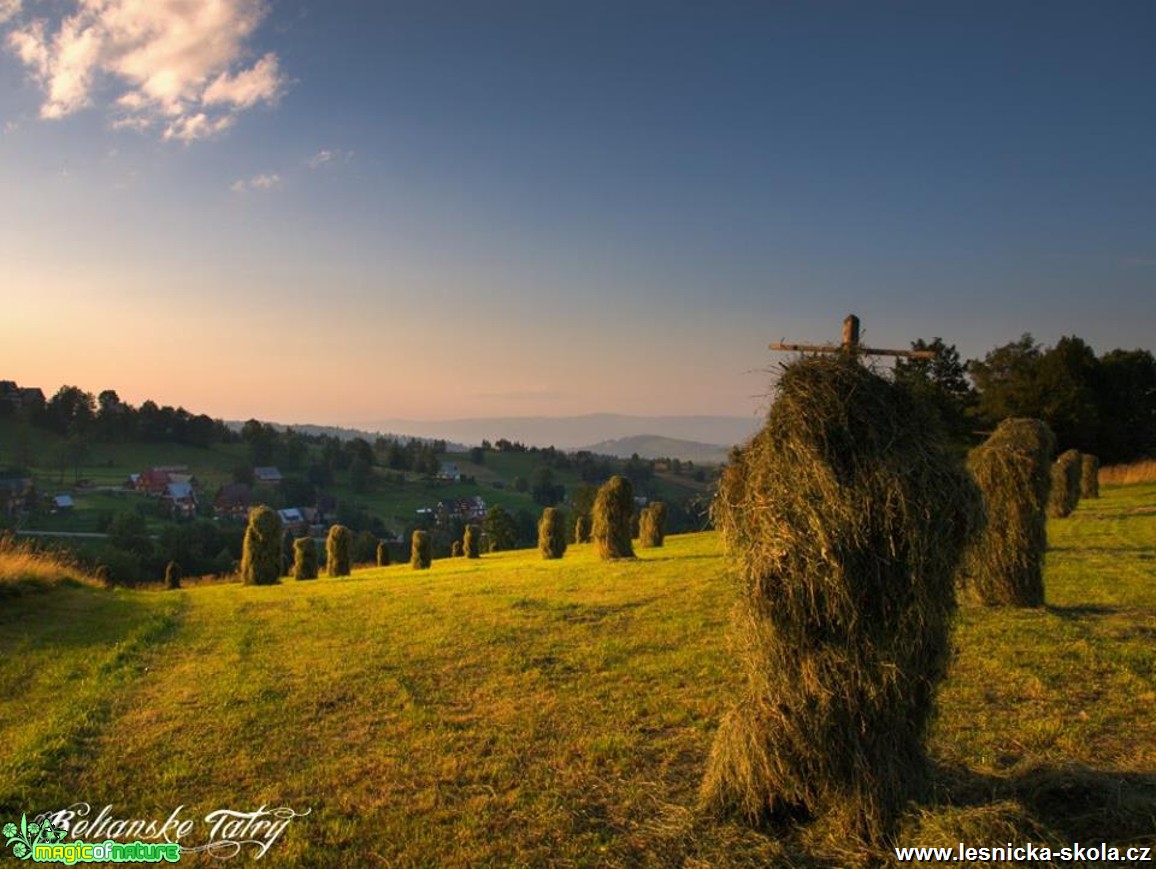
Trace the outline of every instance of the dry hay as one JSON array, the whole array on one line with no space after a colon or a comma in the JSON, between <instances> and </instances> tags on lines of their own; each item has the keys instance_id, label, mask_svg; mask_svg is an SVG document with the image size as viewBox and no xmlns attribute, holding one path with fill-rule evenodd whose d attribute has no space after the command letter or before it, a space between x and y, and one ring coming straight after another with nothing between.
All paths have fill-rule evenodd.
<instances>
[{"instance_id":1,"label":"dry hay","mask_svg":"<svg viewBox=\"0 0 1156 869\"><path fill-rule=\"evenodd\" d=\"M291 575L296 580L312 580L318 578L318 556L316 544L311 536L304 536L293 540L293 562Z\"/></svg>"},{"instance_id":2,"label":"dry hay","mask_svg":"<svg viewBox=\"0 0 1156 869\"><path fill-rule=\"evenodd\" d=\"M565 517L561 511L553 507L545 507L538 523L538 548L544 559L558 559L563 557L567 547L565 528Z\"/></svg>"},{"instance_id":3,"label":"dry hay","mask_svg":"<svg viewBox=\"0 0 1156 869\"><path fill-rule=\"evenodd\" d=\"M326 542L326 569L328 577L339 577L351 575L351 553L353 533L349 528L343 525L333 525L329 530Z\"/></svg>"},{"instance_id":4,"label":"dry hay","mask_svg":"<svg viewBox=\"0 0 1156 869\"><path fill-rule=\"evenodd\" d=\"M1051 518L1067 518L1079 503L1082 471L1082 459L1078 450L1070 449L1059 455L1051 468L1052 484L1047 506L1047 515Z\"/></svg>"},{"instance_id":5,"label":"dry hay","mask_svg":"<svg viewBox=\"0 0 1156 869\"><path fill-rule=\"evenodd\" d=\"M465 529L462 545L464 553L467 558L473 559L480 558L480 546L481 530L473 524L468 524Z\"/></svg>"},{"instance_id":6,"label":"dry hay","mask_svg":"<svg viewBox=\"0 0 1156 869\"><path fill-rule=\"evenodd\" d=\"M1056 439L1047 424L1036 419L1010 418L1003 421L985 443L970 452L967 465L984 496L988 521L983 531L967 549L958 575L960 586L980 604L998 606L1041 606L1044 601L1043 567L1047 546L1045 509L1052 483L1051 469Z\"/></svg>"},{"instance_id":7,"label":"dry hay","mask_svg":"<svg viewBox=\"0 0 1156 869\"><path fill-rule=\"evenodd\" d=\"M1080 498L1099 499L1099 478L1100 462L1097 456L1090 454L1081 454L1081 473Z\"/></svg>"},{"instance_id":8,"label":"dry hay","mask_svg":"<svg viewBox=\"0 0 1156 869\"><path fill-rule=\"evenodd\" d=\"M415 530L412 535L411 550L411 567L415 569L429 569L432 564L432 545L430 533L424 530Z\"/></svg>"},{"instance_id":9,"label":"dry hay","mask_svg":"<svg viewBox=\"0 0 1156 869\"><path fill-rule=\"evenodd\" d=\"M243 542L243 551L240 569L243 584L264 585L277 583L281 574L281 553L283 526L279 515L267 506L258 506L250 511Z\"/></svg>"},{"instance_id":10,"label":"dry hay","mask_svg":"<svg viewBox=\"0 0 1156 869\"><path fill-rule=\"evenodd\" d=\"M934 690L947 668L949 621L955 606L953 575L960 552L982 519L981 499L973 482L942 446L929 412L908 391L842 357L802 359L785 367L767 423L726 469L712 511L729 555L738 563L742 591L734 623L736 647L749 684L718 732L700 792L704 809L757 822L820 815L831 829L868 843L886 840L906 802L926 789L924 737L933 711Z\"/></svg>"},{"instance_id":11,"label":"dry hay","mask_svg":"<svg viewBox=\"0 0 1156 869\"><path fill-rule=\"evenodd\" d=\"M666 504L660 501L654 501L641 511L640 518L639 540L642 547L655 548L663 546L665 534L666 510Z\"/></svg>"},{"instance_id":12,"label":"dry hay","mask_svg":"<svg viewBox=\"0 0 1156 869\"><path fill-rule=\"evenodd\" d=\"M391 554L388 544L383 541L379 541L376 546L376 563L378 567L383 567L390 566L391 562Z\"/></svg>"},{"instance_id":13,"label":"dry hay","mask_svg":"<svg viewBox=\"0 0 1156 869\"><path fill-rule=\"evenodd\" d=\"M629 480L623 476L615 475L598 489L592 512L592 538L602 559L634 558L631 527L634 510L633 488Z\"/></svg>"}]
</instances>

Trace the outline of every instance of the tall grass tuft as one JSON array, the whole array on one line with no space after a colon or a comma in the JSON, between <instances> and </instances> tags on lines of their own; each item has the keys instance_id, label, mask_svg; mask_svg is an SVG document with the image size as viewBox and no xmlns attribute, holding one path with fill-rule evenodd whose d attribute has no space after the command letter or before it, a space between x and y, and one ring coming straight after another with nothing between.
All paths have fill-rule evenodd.
<instances>
[{"instance_id":1,"label":"tall grass tuft","mask_svg":"<svg viewBox=\"0 0 1156 869\"><path fill-rule=\"evenodd\" d=\"M1099 483L1104 486L1121 485L1132 485L1156 482L1156 459L1146 459L1123 465L1117 465L1102 467L1099 472Z\"/></svg>"},{"instance_id":2,"label":"tall grass tuft","mask_svg":"<svg viewBox=\"0 0 1156 869\"><path fill-rule=\"evenodd\" d=\"M240 570L243 583L251 585L262 585L277 584L281 574L281 554L283 527L279 515L269 507L259 506L251 509L243 543L243 551Z\"/></svg>"},{"instance_id":3,"label":"tall grass tuft","mask_svg":"<svg viewBox=\"0 0 1156 869\"><path fill-rule=\"evenodd\" d=\"M634 508L633 487L627 478L616 475L598 489L592 512L592 538L602 559L634 558L631 528Z\"/></svg>"},{"instance_id":4,"label":"tall grass tuft","mask_svg":"<svg viewBox=\"0 0 1156 869\"><path fill-rule=\"evenodd\" d=\"M41 551L30 541L22 541L10 534L0 534L0 598L17 596L32 592L45 591L63 585L71 586L84 585L92 587L112 587L104 578L81 569L71 558L59 553Z\"/></svg>"},{"instance_id":5,"label":"tall grass tuft","mask_svg":"<svg viewBox=\"0 0 1156 869\"><path fill-rule=\"evenodd\" d=\"M1056 440L1050 428L1038 419L1010 418L1003 421L985 443L972 450L968 457L968 468L983 493L988 521L983 531L968 548L957 575L961 587L981 604L997 606L1041 606L1044 601L1043 565L1047 548L1046 519L1045 511L1052 482L1051 469Z\"/></svg>"},{"instance_id":6,"label":"tall grass tuft","mask_svg":"<svg viewBox=\"0 0 1156 869\"><path fill-rule=\"evenodd\" d=\"M982 520L982 501L974 483L945 447L929 410L906 389L867 370L849 356L801 359L785 367L765 427L735 456L725 472L712 510L729 556L737 565L742 589L734 623L736 645L748 684L719 727L700 792L705 809L755 822L789 822L803 815L817 816L832 834L878 845L891 837L904 806L928 790L929 770L924 744L937 686L946 671L950 617L955 608L953 576L961 551Z\"/></svg>"},{"instance_id":7,"label":"tall grass tuft","mask_svg":"<svg viewBox=\"0 0 1156 869\"><path fill-rule=\"evenodd\" d=\"M1066 518L1074 511L1079 502L1082 471L1082 458L1078 450L1070 449L1059 455L1051 469L1052 483L1047 505L1047 515L1051 518Z\"/></svg>"}]
</instances>

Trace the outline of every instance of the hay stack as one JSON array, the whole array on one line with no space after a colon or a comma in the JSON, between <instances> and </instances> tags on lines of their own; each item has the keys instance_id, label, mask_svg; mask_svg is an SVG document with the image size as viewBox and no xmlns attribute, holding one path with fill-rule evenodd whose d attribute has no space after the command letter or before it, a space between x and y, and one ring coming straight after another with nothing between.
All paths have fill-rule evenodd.
<instances>
[{"instance_id":1,"label":"hay stack","mask_svg":"<svg viewBox=\"0 0 1156 869\"><path fill-rule=\"evenodd\" d=\"M1076 449L1070 449L1059 455L1051 469L1052 484L1047 506L1047 515L1051 518L1065 518L1073 512L1079 501L1081 488L1082 464L1081 454Z\"/></svg>"},{"instance_id":2,"label":"hay stack","mask_svg":"<svg viewBox=\"0 0 1156 869\"><path fill-rule=\"evenodd\" d=\"M473 524L468 524L465 529L463 540L463 549L466 557L472 559L480 558L480 546L481 530Z\"/></svg>"},{"instance_id":3,"label":"hay stack","mask_svg":"<svg viewBox=\"0 0 1156 869\"><path fill-rule=\"evenodd\" d=\"M1094 499L1099 499L1099 474L1100 462L1097 456L1089 454L1082 454L1080 497Z\"/></svg>"},{"instance_id":4,"label":"hay stack","mask_svg":"<svg viewBox=\"0 0 1156 869\"><path fill-rule=\"evenodd\" d=\"M351 575L351 564L352 532L348 527L341 525L334 525L329 530L326 542L326 569L328 577L339 577Z\"/></svg>"},{"instance_id":5,"label":"hay stack","mask_svg":"<svg viewBox=\"0 0 1156 869\"><path fill-rule=\"evenodd\" d=\"M978 489L944 450L928 411L903 388L864 369L850 357L803 359L785 367L766 425L726 468L712 511L729 556L736 561L743 589L734 622L737 646L749 684L720 727L700 792L704 809L743 816L749 821L788 820L800 813L822 816L837 834L878 842L889 836L904 805L924 789L927 778L924 737L933 709L934 691L947 666L949 620L954 609L953 574L961 550L983 517Z\"/></svg>"},{"instance_id":6,"label":"hay stack","mask_svg":"<svg viewBox=\"0 0 1156 869\"><path fill-rule=\"evenodd\" d=\"M660 501L654 501L641 511L640 518L640 525L639 538L641 547L654 548L663 546L665 537L666 505Z\"/></svg>"},{"instance_id":7,"label":"hay stack","mask_svg":"<svg viewBox=\"0 0 1156 869\"><path fill-rule=\"evenodd\" d=\"M278 583L281 571L281 552L283 528L279 515L269 507L259 506L250 511L243 543L243 551L240 569L243 584L263 585Z\"/></svg>"},{"instance_id":8,"label":"hay stack","mask_svg":"<svg viewBox=\"0 0 1156 869\"><path fill-rule=\"evenodd\" d=\"M589 516L584 514L580 514L576 517L575 526L575 542L581 544L590 542L591 538L591 521Z\"/></svg>"},{"instance_id":9,"label":"hay stack","mask_svg":"<svg viewBox=\"0 0 1156 869\"><path fill-rule=\"evenodd\" d=\"M432 544L429 532L422 530L415 530L412 535L411 550L411 567L415 569L430 569L432 562Z\"/></svg>"},{"instance_id":10,"label":"hay stack","mask_svg":"<svg viewBox=\"0 0 1156 869\"><path fill-rule=\"evenodd\" d=\"M165 584L167 589L172 590L177 590L181 588L181 581L182 573L180 565L174 561L169 561L166 566L165 573Z\"/></svg>"},{"instance_id":11,"label":"hay stack","mask_svg":"<svg viewBox=\"0 0 1156 869\"><path fill-rule=\"evenodd\" d=\"M454 558L462 557L464 553L461 540L453 540L451 544L451 557Z\"/></svg>"},{"instance_id":12,"label":"hay stack","mask_svg":"<svg viewBox=\"0 0 1156 869\"><path fill-rule=\"evenodd\" d=\"M297 581L318 579L318 557L316 544L310 535L294 539L293 546L294 554L291 576Z\"/></svg>"},{"instance_id":13,"label":"hay stack","mask_svg":"<svg viewBox=\"0 0 1156 869\"><path fill-rule=\"evenodd\" d=\"M988 521L983 533L968 547L959 572L959 584L981 604L998 606L1041 606L1044 600L1043 565L1047 546L1045 509L1051 485L1052 458L1055 450L1055 438L1048 425L1036 419L1010 418L1003 421L985 443L972 450L968 457L968 468L983 493Z\"/></svg>"},{"instance_id":14,"label":"hay stack","mask_svg":"<svg viewBox=\"0 0 1156 869\"><path fill-rule=\"evenodd\" d=\"M592 538L602 559L634 558L631 529L634 509L633 489L629 480L617 474L598 489L592 513Z\"/></svg>"},{"instance_id":15,"label":"hay stack","mask_svg":"<svg viewBox=\"0 0 1156 869\"><path fill-rule=\"evenodd\" d=\"M567 547L564 519L564 514L559 510L553 507L545 507L538 523L538 548L544 559L557 559L562 558Z\"/></svg>"},{"instance_id":16,"label":"hay stack","mask_svg":"<svg viewBox=\"0 0 1156 869\"><path fill-rule=\"evenodd\" d=\"M378 541L376 548L376 563L378 567L390 566L391 562L391 555L389 547L387 543L383 541Z\"/></svg>"}]
</instances>

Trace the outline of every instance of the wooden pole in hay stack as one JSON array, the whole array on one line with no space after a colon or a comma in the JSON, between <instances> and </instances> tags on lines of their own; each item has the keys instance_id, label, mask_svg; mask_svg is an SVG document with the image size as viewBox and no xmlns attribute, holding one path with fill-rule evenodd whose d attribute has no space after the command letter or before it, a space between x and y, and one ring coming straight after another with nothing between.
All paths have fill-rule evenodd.
<instances>
[{"instance_id":1,"label":"wooden pole in hay stack","mask_svg":"<svg viewBox=\"0 0 1156 869\"><path fill-rule=\"evenodd\" d=\"M904 388L864 369L851 352L799 360L785 367L766 426L739 452L725 472L712 511L729 556L738 564L743 590L733 626L747 682L745 692L720 725L700 791L706 809L756 822L790 819L802 813L822 817L837 834L877 843L889 838L907 801L925 791L928 773L923 739L933 710L934 689L947 668L949 621L955 606L953 576L960 553L982 516L978 489L937 438L931 413Z\"/></svg>"}]
</instances>

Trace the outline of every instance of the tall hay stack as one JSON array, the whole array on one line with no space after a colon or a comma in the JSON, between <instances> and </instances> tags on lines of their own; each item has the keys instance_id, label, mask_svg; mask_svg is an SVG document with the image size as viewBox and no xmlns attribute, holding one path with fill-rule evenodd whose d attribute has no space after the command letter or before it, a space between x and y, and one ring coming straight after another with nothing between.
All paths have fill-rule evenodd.
<instances>
[{"instance_id":1,"label":"tall hay stack","mask_svg":"<svg viewBox=\"0 0 1156 869\"><path fill-rule=\"evenodd\" d=\"M432 564L432 544L430 532L418 529L413 532L411 544L411 559L410 564L413 569L430 569Z\"/></svg>"},{"instance_id":2,"label":"tall hay stack","mask_svg":"<svg viewBox=\"0 0 1156 869\"><path fill-rule=\"evenodd\" d=\"M576 517L575 524L575 542L581 544L591 542L591 520L589 516L584 514L580 514Z\"/></svg>"},{"instance_id":3,"label":"tall hay stack","mask_svg":"<svg viewBox=\"0 0 1156 869\"><path fill-rule=\"evenodd\" d=\"M727 550L738 566L743 588L733 625L748 687L720 725L700 792L704 809L752 821L785 821L801 813L819 816L838 834L878 843L890 834L905 803L926 789L927 769L923 738L933 712L934 690L947 668L949 619L955 607L953 575L961 550L982 519L981 499L973 482L944 449L928 412L906 390L864 369L852 357L806 358L785 367L766 425L735 457L723 477L712 511Z\"/></svg>"},{"instance_id":4,"label":"tall hay stack","mask_svg":"<svg viewBox=\"0 0 1156 869\"><path fill-rule=\"evenodd\" d=\"M241 577L244 584L259 585L277 584L281 573L281 554L283 527L280 516L267 506L258 506L250 511L243 542L243 551L240 568Z\"/></svg>"},{"instance_id":5,"label":"tall hay stack","mask_svg":"<svg viewBox=\"0 0 1156 869\"><path fill-rule=\"evenodd\" d=\"M326 572L329 577L339 577L351 575L351 553L353 533L348 527L341 525L334 525L329 530L326 541Z\"/></svg>"},{"instance_id":6,"label":"tall hay stack","mask_svg":"<svg viewBox=\"0 0 1156 869\"><path fill-rule=\"evenodd\" d=\"M602 559L634 558L631 528L634 508L633 487L627 478L616 475L599 488L593 506L591 536Z\"/></svg>"},{"instance_id":7,"label":"tall hay stack","mask_svg":"<svg viewBox=\"0 0 1156 869\"><path fill-rule=\"evenodd\" d=\"M1079 501L1082 471L1082 460L1079 451L1071 449L1059 455L1051 469L1052 484L1047 506L1047 514L1049 518L1066 518L1073 512Z\"/></svg>"},{"instance_id":8,"label":"tall hay stack","mask_svg":"<svg viewBox=\"0 0 1156 869\"><path fill-rule=\"evenodd\" d=\"M1090 454L1083 454L1081 458L1081 481L1080 494L1081 498L1099 499L1099 476L1100 462L1097 456Z\"/></svg>"},{"instance_id":9,"label":"tall hay stack","mask_svg":"<svg viewBox=\"0 0 1156 869\"><path fill-rule=\"evenodd\" d=\"M983 493L988 521L983 531L966 551L958 574L961 586L980 603L991 606L1041 606L1044 601L1043 565L1047 547L1046 508L1052 483L1051 470L1056 441L1051 429L1039 419L1010 418L1003 421L985 442L971 451L968 457L968 468Z\"/></svg>"},{"instance_id":10,"label":"tall hay stack","mask_svg":"<svg viewBox=\"0 0 1156 869\"><path fill-rule=\"evenodd\" d=\"M465 529L462 545L464 553L467 558L474 559L480 558L480 547L481 529L472 524L468 524Z\"/></svg>"}]
</instances>

